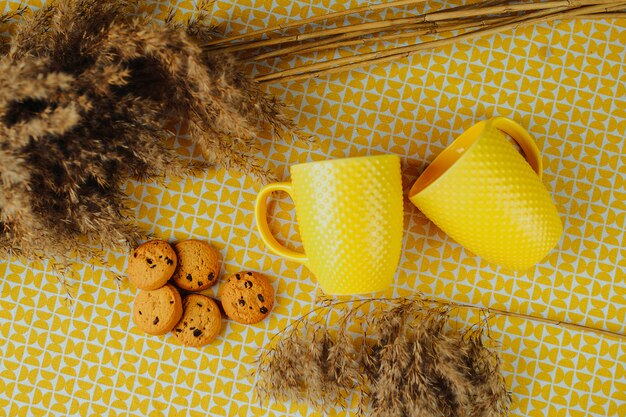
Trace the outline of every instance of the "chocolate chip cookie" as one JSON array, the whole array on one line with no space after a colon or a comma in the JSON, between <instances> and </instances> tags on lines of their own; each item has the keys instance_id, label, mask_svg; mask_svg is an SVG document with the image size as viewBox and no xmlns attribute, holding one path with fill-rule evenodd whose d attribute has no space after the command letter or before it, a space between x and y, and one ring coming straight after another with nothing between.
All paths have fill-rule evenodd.
<instances>
[{"instance_id":1,"label":"chocolate chip cookie","mask_svg":"<svg viewBox=\"0 0 626 417\"><path fill-rule=\"evenodd\" d=\"M222 290L221 295L222 306L227 316L240 323L249 324L257 323L267 317L274 304L274 291L272 286L266 277L259 273L248 271L244 271L232 275L228 278Z\"/></svg>"},{"instance_id":2,"label":"chocolate chip cookie","mask_svg":"<svg viewBox=\"0 0 626 417\"><path fill-rule=\"evenodd\" d=\"M216 338L220 331L221 327L221 314L217 305L211 298L200 294L189 294L183 300L183 313L182 317L173 330L176 337L185 345L195 347L200 347L209 344Z\"/></svg>"},{"instance_id":3,"label":"chocolate chip cookie","mask_svg":"<svg viewBox=\"0 0 626 417\"><path fill-rule=\"evenodd\" d=\"M151 240L139 246L130 257L128 263L127 272L130 282L138 288L144 290L154 290L164 286L174 272L177 266L177 256L173 249L167 242L160 240Z\"/></svg>"},{"instance_id":4,"label":"chocolate chip cookie","mask_svg":"<svg viewBox=\"0 0 626 417\"><path fill-rule=\"evenodd\" d=\"M220 268L219 259L216 249L205 242L197 240L185 240L174 245L174 249L177 255L178 261L178 265L172 277L173 282L180 288L189 291L201 291L208 288L216 283Z\"/></svg>"},{"instance_id":5,"label":"chocolate chip cookie","mask_svg":"<svg viewBox=\"0 0 626 417\"><path fill-rule=\"evenodd\" d=\"M133 320L138 327L146 333L153 335L161 335L171 331L181 318L183 313L183 304L178 290L173 285L166 285L158 289L149 291L140 290L134 302L133 313Z\"/></svg>"}]
</instances>

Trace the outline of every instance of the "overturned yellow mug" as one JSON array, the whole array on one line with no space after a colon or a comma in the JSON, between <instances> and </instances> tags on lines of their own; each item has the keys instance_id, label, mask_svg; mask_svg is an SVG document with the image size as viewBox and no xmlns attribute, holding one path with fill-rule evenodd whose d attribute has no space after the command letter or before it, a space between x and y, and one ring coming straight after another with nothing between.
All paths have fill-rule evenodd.
<instances>
[{"instance_id":1,"label":"overturned yellow mug","mask_svg":"<svg viewBox=\"0 0 626 417\"><path fill-rule=\"evenodd\" d=\"M452 238L467 249L490 262L512 270L523 271L541 261L560 239L563 229L555 206L548 192L541 181L542 169L541 155L535 142L528 132L513 120L503 117L496 117L486 121L479 122L462 134L433 161L416 181L409 193L410 200L431 220ZM507 139L503 132L513 138L521 148L526 158Z\"/></svg>"},{"instance_id":2,"label":"overturned yellow mug","mask_svg":"<svg viewBox=\"0 0 626 417\"><path fill-rule=\"evenodd\" d=\"M255 211L257 225L263 240L274 253L289 259L305 264L315 275L322 290L327 294L342 295L369 293L383 290L391 284L400 259L403 225L403 204L400 161L398 155L382 155L380 156L358 157L300 164L291 167L291 183L285 182L270 184L263 188L257 196ZM267 198L273 191L285 191L293 198L304 253L297 252L281 245L272 234L267 224Z\"/></svg>"}]
</instances>

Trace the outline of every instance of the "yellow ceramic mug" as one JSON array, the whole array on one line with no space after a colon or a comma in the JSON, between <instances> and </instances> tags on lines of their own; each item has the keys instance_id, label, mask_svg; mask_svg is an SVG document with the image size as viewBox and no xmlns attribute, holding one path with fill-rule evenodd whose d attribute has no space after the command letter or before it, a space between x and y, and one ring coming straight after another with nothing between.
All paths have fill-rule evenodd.
<instances>
[{"instance_id":1,"label":"yellow ceramic mug","mask_svg":"<svg viewBox=\"0 0 626 417\"><path fill-rule=\"evenodd\" d=\"M525 129L512 120L502 117L497 117L478 123L462 134L431 163L418 179L410 191L409 198L424 214L461 245L490 262L512 270L525 270L542 260L560 239L563 229L555 206L548 192L541 181L542 165L540 152L535 142ZM510 143L502 131L512 137L520 146L526 158Z\"/></svg>"},{"instance_id":2,"label":"yellow ceramic mug","mask_svg":"<svg viewBox=\"0 0 626 417\"><path fill-rule=\"evenodd\" d=\"M390 285L398 265L401 249L403 226L403 204L400 161L396 154L331 160L301 164L290 167L292 183L274 183L263 188L257 197L255 211L257 225L263 240L273 252L286 258L305 264L314 274L324 292L337 295L358 294L381 291ZM293 251L281 245L270 232L267 221L267 197L274 191L286 191L294 202L304 253Z\"/></svg>"}]
</instances>

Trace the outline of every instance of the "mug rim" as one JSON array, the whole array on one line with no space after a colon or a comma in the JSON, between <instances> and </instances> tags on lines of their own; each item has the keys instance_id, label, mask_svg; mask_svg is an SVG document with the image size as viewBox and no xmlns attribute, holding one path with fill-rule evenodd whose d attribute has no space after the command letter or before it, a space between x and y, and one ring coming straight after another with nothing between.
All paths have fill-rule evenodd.
<instances>
[{"instance_id":1,"label":"mug rim","mask_svg":"<svg viewBox=\"0 0 626 417\"><path fill-rule=\"evenodd\" d=\"M411 188L408 194L408 198L410 199L425 191L438 182L442 181L449 172L452 171L465 156L470 153L473 148L483 136L483 132L487 126L491 119L477 122L458 136L447 146L434 159L419 176ZM479 134L472 137L475 130L480 130ZM468 145L461 151L458 150L463 145ZM432 172L439 169L443 169L440 173ZM430 174L433 178L427 178Z\"/></svg>"},{"instance_id":2,"label":"mug rim","mask_svg":"<svg viewBox=\"0 0 626 417\"><path fill-rule=\"evenodd\" d=\"M391 153L389 154L369 155L340 158L327 159L316 161L305 162L297 164L291 165L290 170L297 169L301 169L311 165L331 165L344 163L345 161L349 161L371 159L384 159L391 158L399 160L400 156L396 154Z\"/></svg>"}]
</instances>

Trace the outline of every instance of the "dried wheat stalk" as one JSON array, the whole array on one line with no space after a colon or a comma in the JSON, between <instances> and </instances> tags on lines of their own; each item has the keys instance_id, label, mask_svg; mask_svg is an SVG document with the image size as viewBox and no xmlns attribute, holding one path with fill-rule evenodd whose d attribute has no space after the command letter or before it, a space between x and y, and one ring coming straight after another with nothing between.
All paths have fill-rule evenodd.
<instances>
[{"instance_id":1,"label":"dried wheat stalk","mask_svg":"<svg viewBox=\"0 0 626 417\"><path fill-rule=\"evenodd\" d=\"M361 414L384 416L450 417L454 416L493 417L507 415L511 398L500 370L500 359L497 353L485 345L485 321L463 331L450 326L450 309L424 299L397 300L359 300L336 303L315 309L308 315L296 321L280 335L280 339L260 355L256 379L256 391L262 399L305 402L325 412L336 405L346 409L355 395L360 395L362 405ZM341 310L342 317L334 326L324 322L324 317L342 304L351 306Z\"/></svg>"},{"instance_id":2,"label":"dried wheat stalk","mask_svg":"<svg viewBox=\"0 0 626 417\"><path fill-rule=\"evenodd\" d=\"M479 29L446 38L428 41L411 45L391 48L324 61L298 66L294 68L256 77L258 82L272 82L279 81L283 82L311 78L315 78L360 67L392 61L408 57L425 50L439 47L484 36L491 35L526 26L561 19L571 19L597 15L626 7L626 2L611 2L571 9L562 8L548 9L509 19L492 25L484 25Z\"/></svg>"},{"instance_id":3,"label":"dried wheat stalk","mask_svg":"<svg viewBox=\"0 0 626 417\"><path fill-rule=\"evenodd\" d=\"M204 47L210 50L231 51L248 60L263 60L280 57L286 59L323 50L336 50L368 44L386 44L372 52L360 53L354 49L340 58L324 60L315 60L310 63L259 76L255 79L260 82L283 82L318 77L355 68L401 59L427 49L439 47L530 25L560 19L607 19L625 17L626 3L615 0L556 0L521 3L497 0L487 1L465 4L456 7L422 13L405 12L403 16L369 22L346 24L330 27L331 22L352 14L362 14L371 10L383 10L418 2L392 2L360 7L300 21L288 23L212 42ZM417 42L404 46L394 47L389 44L400 39L417 39ZM322 21L327 25L316 29L309 24ZM287 29L299 29L297 33L281 33Z\"/></svg>"},{"instance_id":4,"label":"dried wheat stalk","mask_svg":"<svg viewBox=\"0 0 626 417\"><path fill-rule=\"evenodd\" d=\"M216 39L205 43L205 47L209 48L214 47L220 48L231 42L247 40L280 30L301 27L308 24L324 21L327 22L341 18L349 15L385 9L393 7L399 7L414 4L424 3L427 0L399 0L377 4L369 4L345 10L299 20L292 22L269 27L243 34L230 37L226 39Z\"/></svg>"}]
</instances>

